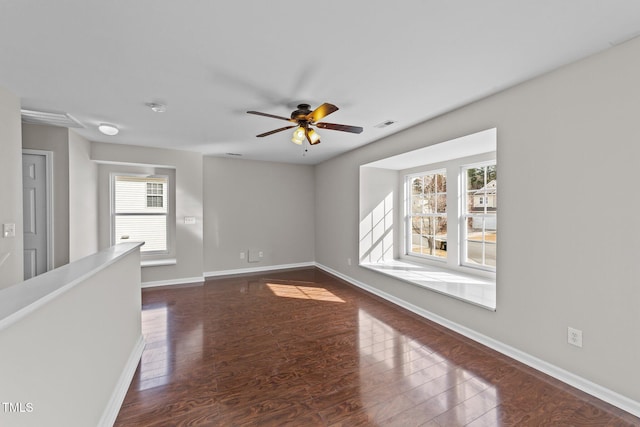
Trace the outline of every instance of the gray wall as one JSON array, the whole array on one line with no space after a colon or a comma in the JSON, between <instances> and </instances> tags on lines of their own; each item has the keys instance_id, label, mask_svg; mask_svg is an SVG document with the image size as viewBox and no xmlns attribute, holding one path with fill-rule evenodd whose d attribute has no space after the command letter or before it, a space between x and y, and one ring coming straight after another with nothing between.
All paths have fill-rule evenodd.
<instances>
[{"instance_id":1,"label":"gray wall","mask_svg":"<svg viewBox=\"0 0 640 427\"><path fill-rule=\"evenodd\" d=\"M364 262L378 262L382 260L390 260L400 255L401 245L399 240L401 215L398 208L402 202L402 194L398 191L399 185L399 175L397 171L364 166L360 169L359 214L359 256L353 259L351 263Z\"/></svg>"},{"instance_id":2,"label":"gray wall","mask_svg":"<svg viewBox=\"0 0 640 427\"><path fill-rule=\"evenodd\" d=\"M53 190L54 252L54 267L59 267L69 262L69 249L70 245L69 236L69 134L68 128L28 124L22 124L22 147L26 149L44 150L53 152Z\"/></svg>"},{"instance_id":3,"label":"gray wall","mask_svg":"<svg viewBox=\"0 0 640 427\"><path fill-rule=\"evenodd\" d=\"M203 235L202 228L203 220L202 197L203 180L202 167L203 162L201 154L183 151L116 144L100 143L92 142L91 147L91 159L99 162L108 163L133 164L140 166L163 166L175 169L176 185L175 195L176 199L176 265L146 267L142 268L142 282L148 284L153 283L162 284L199 281L203 280ZM196 224L184 224L184 216L196 217ZM99 193L109 192L108 183L101 181ZM106 214L101 210L100 215Z\"/></svg>"},{"instance_id":4,"label":"gray wall","mask_svg":"<svg viewBox=\"0 0 640 427\"><path fill-rule=\"evenodd\" d=\"M637 161L640 157L638 116L640 95L640 38L604 52L319 165L316 169L316 261L341 273L524 352L640 402L640 370L635 368L640 357L640 341L638 337L640 289L640 264L637 260L640 229L637 225ZM497 312L493 312L347 264L345 259L358 256L358 169L361 164L493 127L497 127L500 188L497 287ZM584 331L584 348L567 345L567 325Z\"/></svg>"},{"instance_id":5,"label":"gray wall","mask_svg":"<svg viewBox=\"0 0 640 427\"><path fill-rule=\"evenodd\" d=\"M314 208L314 168L310 166L209 157L204 157L204 271L208 273L236 269L314 262L315 213ZM258 263L249 263L247 259L241 260L239 254L255 248L264 252L264 258Z\"/></svg>"},{"instance_id":6,"label":"gray wall","mask_svg":"<svg viewBox=\"0 0 640 427\"><path fill-rule=\"evenodd\" d=\"M1 184L0 189L0 289L22 281L23 277L23 241L22 194L22 156L20 114L20 103L17 97L0 87L0 180ZM16 227L16 237L10 238L3 238L2 227L4 223L14 223Z\"/></svg>"},{"instance_id":7,"label":"gray wall","mask_svg":"<svg viewBox=\"0 0 640 427\"><path fill-rule=\"evenodd\" d=\"M91 143L70 129L69 134L69 254L70 262L94 253L98 251L98 228L97 179L97 164L90 159L90 151Z\"/></svg>"}]
</instances>

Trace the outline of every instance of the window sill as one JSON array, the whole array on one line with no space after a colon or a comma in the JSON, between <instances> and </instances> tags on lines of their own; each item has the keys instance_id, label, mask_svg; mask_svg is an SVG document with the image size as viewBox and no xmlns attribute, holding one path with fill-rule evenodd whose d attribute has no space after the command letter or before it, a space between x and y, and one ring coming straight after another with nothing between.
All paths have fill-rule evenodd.
<instances>
[{"instance_id":1,"label":"window sill","mask_svg":"<svg viewBox=\"0 0 640 427\"><path fill-rule=\"evenodd\" d=\"M376 263L360 263L362 267L375 271L418 286L473 304L492 311L496 311L496 283L494 279L473 275L452 270L442 267L413 263L402 260L393 260Z\"/></svg>"},{"instance_id":2,"label":"window sill","mask_svg":"<svg viewBox=\"0 0 640 427\"><path fill-rule=\"evenodd\" d=\"M164 259L146 260L142 260L141 263L141 267L150 267L163 266L176 265L178 261L174 258L170 258L172 259Z\"/></svg>"}]
</instances>

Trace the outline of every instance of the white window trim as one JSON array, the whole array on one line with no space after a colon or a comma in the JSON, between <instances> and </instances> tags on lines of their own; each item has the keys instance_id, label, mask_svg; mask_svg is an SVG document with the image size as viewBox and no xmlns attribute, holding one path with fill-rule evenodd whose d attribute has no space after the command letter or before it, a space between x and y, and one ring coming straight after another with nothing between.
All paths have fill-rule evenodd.
<instances>
[{"instance_id":1,"label":"white window trim","mask_svg":"<svg viewBox=\"0 0 640 427\"><path fill-rule=\"evenodd\" d=\"M162 174L150 174L126 172L111 172L109 175L109 189L110 211L110 218L109 220L110 228L109 232L110 236L110 243L113 247L117 242L115 235L115 219L116 215L115 208L115 180L116 176L127 176L145 178L165 178L167 181L166 189L167 213L150 213L153 215L166 215L166 245L167 249L164 251L155 251L141 252L142 264L148 264L150 260L161 260L173 256L173 236L171 230L171 222L174 217L174 207L171 201L171 176Z\"/></svg>"}]
</instances>

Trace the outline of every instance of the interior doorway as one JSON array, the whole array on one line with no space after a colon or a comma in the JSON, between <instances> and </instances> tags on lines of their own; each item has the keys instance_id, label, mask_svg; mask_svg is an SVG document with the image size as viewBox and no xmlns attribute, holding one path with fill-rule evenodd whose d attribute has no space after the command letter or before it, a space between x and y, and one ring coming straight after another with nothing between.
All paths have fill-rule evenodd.
<instances>
[{"instance_id":1,"label":"interior doorway","mask_svg":"<svg viewBox=\"0 0 640 427\"><path fill-rule=\"evenodd\" d=\"M52 159L53 153L49 151L33 150L24 149L22 157L23 177L23 210L24 260L24 280L43 273L53 268L53 252L52 202Z\"/></svg>"}]
</instances>

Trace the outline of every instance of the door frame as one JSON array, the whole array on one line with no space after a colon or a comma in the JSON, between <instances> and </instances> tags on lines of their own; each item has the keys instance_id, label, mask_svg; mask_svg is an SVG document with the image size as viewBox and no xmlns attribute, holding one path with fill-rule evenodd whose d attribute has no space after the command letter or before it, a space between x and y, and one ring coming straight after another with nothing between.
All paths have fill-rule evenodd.
<instances>
[{"instance_id":1,"label":"door frame","mask_svg":"<svg viewBox=\"0 0 640 427\"><path fill-rule=\"evenodd\" d=\"M47 271L54 269L54 224L53 193L54 189L53 180L53 151L30 149L22 149L22 154L35 155L40 155L45 157L46 179L46 215L47 233L46 237L47 241Z\"/></svg>"}]
</instances>

